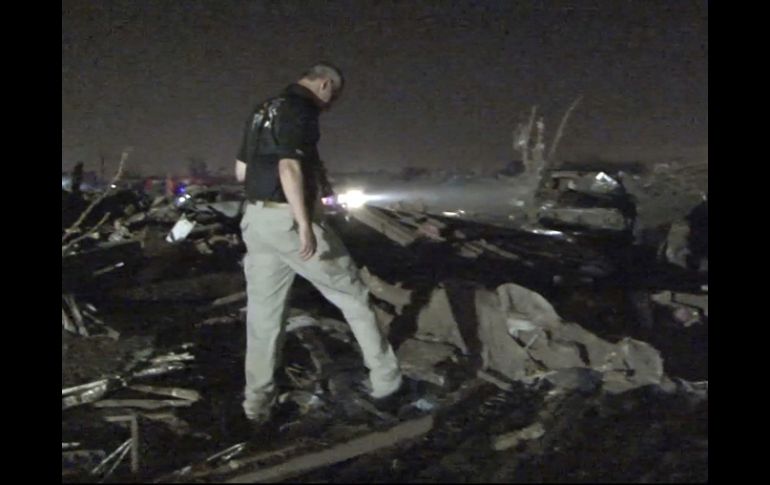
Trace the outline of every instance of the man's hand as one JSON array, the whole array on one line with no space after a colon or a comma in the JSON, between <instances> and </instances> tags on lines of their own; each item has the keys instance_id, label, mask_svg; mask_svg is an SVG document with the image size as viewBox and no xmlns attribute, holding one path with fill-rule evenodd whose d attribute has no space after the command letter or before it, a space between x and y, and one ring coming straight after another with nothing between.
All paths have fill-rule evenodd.
<instances>
[{"instance_id":1,"label":"man's hand","mask_svg":"<svg viewBox=\"0 0 770 485\"><path fill-rule=\"evenodd\" d=\"M294 159L280 159L278 168L279 176L283 190L292 210L294 217L299 229L300 245L300 249L299 253L301 258L306 261L312 257L316 250L316 241L315 236L312 230L312 223L305 205L303 186L303 176L299 161Z\"/></svg>"},{"instance_id":2,"label":"man's hand","mask_svg":"<svg viewBox=\"0 0 770 485\"><path fill-rule=\"evenodd\" d=\"M317 242L312 229L312 225L307 225L299 226L300 248L299 255L303 261L307 261L315 254L317 246Z\"/></svg>"}]
</instances>

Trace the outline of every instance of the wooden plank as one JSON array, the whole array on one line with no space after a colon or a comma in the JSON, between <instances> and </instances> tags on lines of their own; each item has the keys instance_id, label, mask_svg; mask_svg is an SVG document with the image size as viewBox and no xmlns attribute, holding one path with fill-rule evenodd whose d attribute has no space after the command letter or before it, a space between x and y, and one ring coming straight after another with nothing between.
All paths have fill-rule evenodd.
<instances>
[{"instance_id":1,"label":"wooden plank","mask_svg":"<svg viewBox=\"0 0 770 485\"><path fill-rule=\"evenodd\" d=\"M402 246L407 246L412 243L417 239L417 235L412 231L385 215L380 210L365 206L349 211L350 216L384 235Z\"/></svg>"},{"instance_id":2,"label":"wooden plank","mask_svg":"<svg viewBox=\"0 0 770 485\"><path fill-rule=\"evenodd\" d=\"M233 303L239 302L247 299L247 295L246 291L241 291L215 300L211 303L210 307L216 307Z\"/></svg>"},{"instance_id":3,"label":"wooden plank","mask_svg":"<svg viewBox=\"0 0 770 485\"><path fill-rule=\"evenodd\" d=\"M429 432L433 428L434 419L431 414L414 420L407 421L385 431L372 433L332 447L328 449L294 458L275 466L240 475L230 479L225 483L253 483L281 481L310 471L321 467L328 466L385 448L393 446L403 441L417 438Z\"/></svg>"},{"instance_id":4,"label":"wooden plank","mask_svg":"<svg viewBox=\"0 0 770 485\"><path fill-rule=\"evenodd\" d=\"M113 399L109 400L103 400L93 403L93 406L97 408L123 408L121 407L138 408L152 410L160 409L168 407L188 407L192 405L194 401L185 400L181 399L165 400L128 399Z\"/></svg>"}]
</instances>

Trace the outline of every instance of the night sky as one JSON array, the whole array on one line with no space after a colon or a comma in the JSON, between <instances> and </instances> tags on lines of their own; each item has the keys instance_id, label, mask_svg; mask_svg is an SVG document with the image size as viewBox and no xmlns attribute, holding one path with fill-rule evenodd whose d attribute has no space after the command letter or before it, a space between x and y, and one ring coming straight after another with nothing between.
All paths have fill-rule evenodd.
<instances>
[{"instance_id":1,"label":"night sky","mask_svg":"<svg viewBox=\"0 0 770 485\"><path fill-rule=\"evenodd\" d=\"M211 168L231 167L240 142L244 122L255 102L277 93L313 62L324 59L340 65L348 81L343 99L321 119L321 154L330 171L405 167L494 169L513 159L511 131L535 103L545 116L549 142L564 111L580 93L585 97L572 116L559 149L560 159L573 160L595 157L612 160L651 161L676 158L707 160L708 132L708 52L707 1L589 1L334 1L288 0L274 1L62 0L62 168L82 159L93 170L102 154L114 165L123 146L135 147L129 163L146 173L184 172L189 156L204 159Z\"/></svg>"}]
</instances>

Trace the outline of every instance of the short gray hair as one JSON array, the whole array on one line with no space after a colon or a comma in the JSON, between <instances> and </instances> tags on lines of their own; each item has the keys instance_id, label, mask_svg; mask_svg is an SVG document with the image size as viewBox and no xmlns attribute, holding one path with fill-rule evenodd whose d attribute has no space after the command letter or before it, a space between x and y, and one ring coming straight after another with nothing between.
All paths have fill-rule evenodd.
<instances>
[{"instance_id":1,"label":"short gray hair","mask_svg":"<svg viewBox=\"0 0 770 485\"><path fill-rule=\"evenodd\" d=\"M318 63L305 72L302 77L311 80L320 79L318 78L330 79L337 85L335 90L340 91L344 86L344 78L341 70L337 67L329 63Z\"/></svg>"}]
</instances>

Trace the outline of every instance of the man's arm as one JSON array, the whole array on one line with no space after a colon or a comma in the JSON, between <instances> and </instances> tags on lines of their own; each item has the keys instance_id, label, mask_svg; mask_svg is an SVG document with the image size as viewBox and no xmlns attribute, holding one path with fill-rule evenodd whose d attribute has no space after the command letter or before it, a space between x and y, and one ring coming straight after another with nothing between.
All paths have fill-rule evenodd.
<instances>
[{"instance_id":1,"label":"man's arm","mask_svg":"<svg viewBox=\"0 0 770 485\"><path fill-rule=\"evenodd\" d=\"M279 161L278 169L280 181L286 198L289 203L296 222L297 222L300 239L300 257L304 260L308 260L316 252L316 241L311 222L304 199L303 180L303 176L299 160L288 158L284 158Z\"/></svg>"},{"instance_id":2,"label":"man's arm","mask_svg":"<svg viewBox=\"0 0 770 485\"><path fill-rule=\"evenodd\" d=\"M241 159L236 159L235 166L235 177L238 182L244 182L246 174L246 163L240 160Z\"/></svg>"},{"instance_id":3,"label":"man's arm","mask_svg":"<svg viewBox=\"0 0 770 485\"><path fill-rule=\"evenodd\" d=\"M236 157L235 166L235 174L236 180L240 183L246 182L245 181L247 166L245 161L248 160L247 146L253 120L255 115L253 114L245 124L242 140Z\"/></svg>"}]
</instances>

